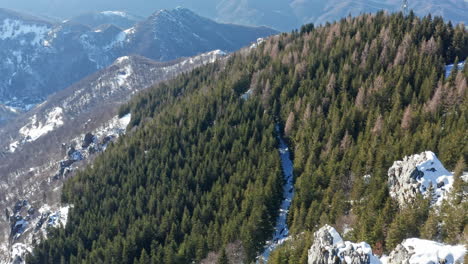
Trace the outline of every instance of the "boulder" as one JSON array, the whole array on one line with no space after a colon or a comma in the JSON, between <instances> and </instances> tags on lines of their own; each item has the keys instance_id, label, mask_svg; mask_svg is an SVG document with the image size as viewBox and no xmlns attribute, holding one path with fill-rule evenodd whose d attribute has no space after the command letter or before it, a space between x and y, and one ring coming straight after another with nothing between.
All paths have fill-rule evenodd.
<instances>
[{"instance_id":1,"label":"boulder","mask_svg":"<svg viewBox=\"0 0 468 264\"><path fill-rule=\"evenodd\" d=\"M403 161L395 161L388 172L388 183L390 196L398 202L401 209L412 203L419 193L426 197L432 193L434 197L431 197L433 204L441 204L443 199L445 199L453 184L453 175L445 169L434 153L430 151L427 151L422 153L404 157Z\"/></svg>"},{"instance_id":2,"label":"boulder","mask_svg":"<svg viewBox=\"0 0 468 264\"><path fill-rule=\"evenodd\" d=\"M366 242L354 243L348 241L344 241L336 230L332 226L326 225L314 233L314 242L308 253L308 264L375 264L380 263L379 259L373 255L371 247Z\"/></svg>"}]
</instances>

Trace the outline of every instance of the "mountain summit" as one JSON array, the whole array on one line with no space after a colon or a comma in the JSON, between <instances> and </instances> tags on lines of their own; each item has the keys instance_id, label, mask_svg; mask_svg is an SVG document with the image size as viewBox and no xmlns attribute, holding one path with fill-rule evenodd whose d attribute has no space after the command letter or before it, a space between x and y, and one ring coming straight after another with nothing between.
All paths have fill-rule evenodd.
<instances>
[{"instance_id":1,"label":"mountain summit","mask_svg":"<svg viewBox=\"0 0 468 264\"><path fill-rule=\"evenodd\" d=\"M188 57L218 49L228 52L234 51L255 41L259 38L275 34L274 30L262 27L258 28L221 24L199 16L187 9L178 8L173 10L162 10L155 13L147 19L128 29L123 29L119 26L132 24L136 21L124 12L102 12L94 16L80 17L58 23L53 23L7 10L0 10L0 55L3 59L0 63L1 76L0 81L0 103L28 110L27 105L39 103L47 96L66 87L88 75L108 66L119 57L136 54L160 61L167 61L183 57ZM100 23L114 23L117 25L100 25Z\"/></svg>"}]
</instances>

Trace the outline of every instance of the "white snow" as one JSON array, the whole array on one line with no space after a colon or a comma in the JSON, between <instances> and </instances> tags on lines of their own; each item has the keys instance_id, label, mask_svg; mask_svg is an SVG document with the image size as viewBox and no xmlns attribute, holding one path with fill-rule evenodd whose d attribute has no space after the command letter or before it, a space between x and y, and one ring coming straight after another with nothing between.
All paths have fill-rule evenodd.
<instances>
[{"instance_id":1,"label":"white snow","mask_svg":"<svg viewBox=\"0 0 468 264\"><path fill-rule=\"evenodd\" d=\"M120 87L128 83L127 79L133 74L133 69L131 65L129 64L128 64L120 70L115 78L117 82Z\"/></svg>"},{"instance_id":2,"label":"white snow","mask_svg":"<svg viewBox=\"0 0 468 264\"><path fill-rule=\"evenodd\" d=\"M113 41L107 45L102 48L105 50L109 50L119 45L122 45L125 40L126 40L127 36L126 32L124 31L123 31L118 34L117 35Z\"/></svg>"},{"instance_id":3,"label":"white snow","mask_svg":"<svg viewBox=\"0 0 468 264\"><path fill-rule=\"evenodd\" d=\"M287 215L294 195L293 174L293 164L290 157L290 153L289 149L284 140L280 135L279 131L279 127L280 126L276 125L276 130L278 135L279 145L279 150L284 180L285 178L285 183L283 186L283 195L284 199L279 209L280 213L277 219L272 240L266 242L266 246L264 250L261 255L256 258L258 259L267 262L270 255L272 251L287 240L288 240L289 230L287 223Z\"/></svg>"},{"instance_id":4,"label":"white snow","mask_svg":"<svg viewBox=\"0 0 468 264\"><path fill-rule=\"evenodd\" d=\"M27 253L32 252L32 247L28 245L21 243L16 243L12 246L11 251L11 253L13 257L14 258L18 257L16 256L23 258Z\"/></svg>"},{"instance_id":5,"label":"white snow","mask_svg":"<svg viewBox=\"0 0 468 264\"><path fill-rule=\"evenodd\" d=\"M118 120L118 127L122 129L125 129L127 127L131 120L131 115L130 113L124 116L119 119Z\"/></svg>"},{"instance_id":6,"label":"white snow","mask_svg":"<svg viewBox=\"0 0 468 264\"><path fill-rule=\"evenodd\" d=\"M47 114L46 121L43 123L37 120L37 115L35 115L30 118L30 122L19 130L20 134L24 137L26 142L31 142L36 140L42 136L59 127L63 125L63 109L59 107L55 107Z\"/></svg>"},{"instance_id":7,"label":"white snow","mask_svg":"<svg viewBox=\"0 0 468 264\"><path fill-rule=\"evenodd\" d=\"M120 11L104 11L100 13L107 16L116 16L125 17L129 16L124 12Z\"/></svg>"},{"instance_id":8,"label":"white snow","mask_svg":"<svg viewBox=\"0 0 468 264\"><path fill-rule=\"evenodd\" d=\"M129 57L128 56L125 56L117 58L115 62L113 63L116 64L121 64L129 60Z\"/></svg>"},{"instance_id":9,"label":"white snow","mask_svg":"<svg viewBox=\"0 0 468 264\"><path fill-rule=\"evenodd\" d=\"M14 152L15 152L18 147L19 143L18 141L16 141L12 142L9 146L9 151L13 153Z\"/></svg>"},{"instance_id":10,"label":"white snow","mask_svg":"<svg viewBox=\"0 0 468 264\"><path fill-rule=\"evenodd\" d=\"M266 40L263 38L258 38L256 42L253 43L250 47L250 49L254 49L256 48Z\"/></svg>"},{"instance_id":11,"label":"white snow","mask_svg":"<svg viewBox=\"0 0 468 264\"><path fill-rule=\"evenodd\" d=\"M249 89L248 91L244 93L241 97L243 100L248 100L251 96L253 92L252 89Z\"/></svg>"},{"instance_id":12,"label":"white snow","mask_svg":"<svg viewBox=\"0 0 468 264\"><path fill-rule=\"evenodd\" d=\"M0 39L4 40L9 39L14 39L20 36L25 37L23 36L29 35L33 36L30 45L39 45L46 35L49 30L47 26L40 25L26 24L21 21L17 20L8 19L4 19L2 24L0 26Z\"/></svg>"},{"instance_id":13,"label":"white snow","mask_svg":"<svg viewBox=\"0 0 468 264\"><path fill-rule=\"evenodd\" d=\"M14 113L18 113L18 110L16 108L8 106L5 105L4 107L9 111Z\"/></svg>"},{"instance_id":14,"label":"white snow","mask_svg":"<svg viewBox=\"0 0 468 264\"><path fill-rule=\"evenodd\" d=\"M228 55L226 53L226 52L219 50L216 50L209 52L198 55L194 57L188 58L182 61L182 62L179 64L183 66L187 64L195 64L196 62L201 60L205 62L204 64L207 63L213 63L220 57ZM206 60L209 59L208 61Z\"/></svg>"},{"instance_id":15,"label":"white snow","mask_svg":"<svg viewBox=\"0 0 468 264\"><path fill-rule=\"evenodd\" d=\"M446 77L450 76L451 73L454 66L454 64L449 64L451 65L446 65L445 68L445 75ZM465 61L463 61L459 63L458 62L457 67L459 70L464 68L465 64Z\"/></svg>"},{"instance_id":16,"label":"white snow","mask_svg":"<svg viewBox=\"0 0 468 264\"><path fill-rule=\"evenodd\" d=\"M328 225L323 226L327 231L333 238L333 242L332 246L326 246L325 249L330 252L330 256L337 256L341 258L342 263L353 263L351 258L348 256L350 251L351 253L353 250L361 255L369 255L370 264L381 264L379 258L373 255L371 246L365 242L354 243L349 241L344 241L340 235L336 230L336 229Z\"/></svg>"},{"instance_id":17,"label":"white snow","mask_svg":"<svg viewBox=\"0 0 468 264\"><path fill-rule=\"evenodd\" d=\"M440 205L444 199L446 199L452 187L454 179L453 174L446 170L440 161L433 152L427 151L422 154L425 155L425 159L419 155L415 155L416 159L420 158L425 161L420 162L417 166L418 170L422 171L424 174L423 178L416 180L421 183L420 190L421 193L424 194L428 191L431 184L435 192L433 197L436 205ZM438 187L438 184L442 185L442 181L444 186Z\"/></svg>"},{"instance_id":18,"label":"white snow","mask_svg":"<svg viewBox=\"0 0 468 264\"><path fill-rule=\"evenodd\" d=\"M446 264L463 263L464 256L466 253L466 249L464 245L459 245L455 246L447 245L440 243L432 241L415 238L411 238L403 241L402 245L409 251L412 255L409 261L410 264L422 264L439 263L439 260L444 259L447 261Z\"/></svg>"}]
</instances>

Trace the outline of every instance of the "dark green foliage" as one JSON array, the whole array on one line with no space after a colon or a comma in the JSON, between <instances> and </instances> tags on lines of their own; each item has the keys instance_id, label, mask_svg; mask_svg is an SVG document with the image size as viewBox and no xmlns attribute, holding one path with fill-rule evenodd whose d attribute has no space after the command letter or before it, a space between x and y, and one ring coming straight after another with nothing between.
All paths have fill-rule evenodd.
<instances>
[{"instance_id":1,"label":"dark green foliage","mask_svg":"<svg viewBox=\"0 0 468 264\"><path fill-rule=\"evenodd\" d=\"M271 263L305 263L312 231L326 223L342 228L346 225L355 228L347 237L389 249L407 236L418 235L436 236L429 214L428 201L420 198L413 209L399 210L389 196L387 186L387 171L394 161L429 149L435 152L447 168L453 168L461 155L467 160L468 103L466 89L467 68L462 72L455 71L447 80L444 75L444 64L468 56L468 34L463 26L452 27L439 18L404 17L400 14L388 15L382 13L344 19L340 22L322 27L304 26L300 33L283 34L271 38L254 50L244 50L235 54L226 62L204 67L143 93L121 110L121 114L131 111L132 119L128 134L96 160L95 164L65 184L63 202L74 204L66 229L53 231L48 240L40 244L29 259L29 263L59 262L62 256L69 263L120 263L147 262L146 253L153 263L186 263L203 259L209 251L218 251L230 242L241 240L249 260L253 260L270 234L281 198L281 173L274 132L275 122L280 122L285 130L294 155L295 195L288 219L292 234L307 233L305 240L299 239L294 247L285 246L272 255ZM248 101L239 98L249 88L253 95ZM464 222L457 218L457 227Z\"/></svg>"},{"instance_id":2,"label":"dark green foliage","mask_svg":"<svg viewBox=\"0 0 468 264\"><path fill-rule=\"evenodd\" d=\"M139 127L110 148L87 169L68 182L63 189L63 201L74 205L66 229L52 232L49 239L40 246L28 261L32 263L59 262L62 257L69 263L143 263L153 259L158 263L187 263L204 258L209 251L218 249L229 242L240 239L245 246L248 258L252 260L264 242L270 236L282 193L282 178L274 131L275 122L264 110L259 100L242 101L239 97L240 89L248 90L249 78L249 69L241 69L234 58L226 71L220 71L221 65L209 66L144 93L127 106L133 115L133 124ZM211 75L216 75L221 81L216 81Z\"/></svg>"}]
</instances>

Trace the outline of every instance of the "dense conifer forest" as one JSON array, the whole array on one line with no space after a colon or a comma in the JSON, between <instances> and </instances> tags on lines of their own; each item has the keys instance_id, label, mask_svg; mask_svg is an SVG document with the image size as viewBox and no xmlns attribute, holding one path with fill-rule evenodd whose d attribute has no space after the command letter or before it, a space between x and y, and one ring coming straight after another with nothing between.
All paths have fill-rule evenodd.
<instances>
[{"instance_id":1,"label":"dense conifer forest","mask_svg":"<svg viewBox=\"0 0 468 264\"><path fill-rule=\"evenodd\" d=\"M295 195L288 219L291 232L297 237L272 254L271 263L307 263L307 249L312 243L311 233L325 223L354 229L345 236L356 241L368 241L377 251L387 252L406 237L419 236L459 244L467 222L467 203L460 200L445 204L443 212L431 212L427 199L419 198L411 208L399 209L389 197L387 186L387 171L394 161L408 155L428 150L434 151L449 170L462 171L468 158L467 67L462 71L456 69L446 78L444 66L468 57L468 35L464 26L454 26L440 18L380 13L343 19L339 22L318 27L308 24L297 31L272 37L254 49L245 49L233 54L225 61L206 66L142 93L120 110L122 115L131 111L132 119L127 135L113 145L88 168L66 183L63 193L63 203L73 204L66 228L51 231L47 240L38 244L27 263L189 263L202 261L211 250L221 252L220 261L227 261L225 249L229 244L238 243L246 262L253 261L271 234L282 197L282 178L274 127L278 122L294 153ZM451 229L436 224L450 221ZM250 89L252 95L242 97Z\"/></svg>"}]
</instances>

